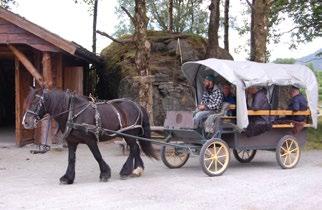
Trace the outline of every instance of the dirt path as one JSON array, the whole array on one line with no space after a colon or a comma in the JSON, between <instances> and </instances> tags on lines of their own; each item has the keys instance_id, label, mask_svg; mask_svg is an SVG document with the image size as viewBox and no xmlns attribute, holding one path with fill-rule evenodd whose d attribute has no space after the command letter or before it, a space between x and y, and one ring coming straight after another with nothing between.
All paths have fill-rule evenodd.
<instances>
[{"instance_id":1,"label":"dirt path","mask_svg":"<svg viewBox=\"0 0 322 210\"><path fill-rule=\"evenodd\" d=\"M100 183L98 178L99 174L98 166L87 148L81 144L77 153L76 174L75 184L66 186L58 185L58 180L65 172L67 161L67 151L54 151L41 155L33 155L29 153L30 147L21 148L0 146L0 209L224 209L321 209L322 203L322 151L307 151L302 153L301 160L297 168L290 170L283 170L276 164L275 153L259 151L251 164L241 164L233 159L229 168L222 176L209 178L201 170L197 157L191 158L185 167L175 170L171 170L165 167L162 162L152 161L144 157L146 166L145 175L139 178L131 178L127 180L120 180L118 173L126 157L122 155L120 149L113 144L99 144L105 160L112 167L112 177L108 183Z\"/></svg>"}]
</instances>

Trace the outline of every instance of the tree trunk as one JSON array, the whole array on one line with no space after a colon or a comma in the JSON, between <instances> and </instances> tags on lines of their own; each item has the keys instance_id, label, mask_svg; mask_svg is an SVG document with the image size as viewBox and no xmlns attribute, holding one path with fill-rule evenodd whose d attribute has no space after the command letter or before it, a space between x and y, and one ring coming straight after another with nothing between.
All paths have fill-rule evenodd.
<instances>
[{"instance_id":1,"label":"tree trunk","mask_svg":"<svg viewBox=\"0 0 322 210\"><path fill-rule=\"evenodd\" d=\"M98 0L95 0L94 4L93 15L93 36L92 49L93 53L96 53L96 36L97 16Z\"/></svg>"},{"instance_id":2,"label":"tree trunk","mask_svg":"<svg viewBox=\"0 0 322 210\"><path fill-rule=\"evenodd\" d=\"M193 33L194 25L194 2L195 1L191 0L191 22L190 33Z\"/></svg>"},{"instance_id":3,"label":"tree trunk","mask_svg":"<svg viewBox=\"0 0 322 210\"><path fill-rule=\"evenodd\" d=\"M138 73L142 76L147 76L149 73L149 68L150 50L151 46L150 43L147 38L147 29L148 19L146 15L146 1L144 0L135 0L135 14L134 18L135 24L135 36L134 34L135 42L137 47L136 56L135 62Z\"/></svg>"},{"instance_id":4,"label":"tree trunk","mask_svg":"<svg viewBox=\"0 0 322 210\"><path fill-rule=\"evenodd\" d=\"M218 55L218 39L219 19L220 15L219 10L219 6L220 0L211 0L211 3L209 7L210 13L209 23L208 34L208 43L207 47L206 56L208 58L217 57Z\"/></svg>"},{"instance_id":5,"label":"tree trunk","mask_svg":"<svg viewBox=\"0 0 322 210\"><path fill-rule=\"evenodd\" d=\"M251 56L249 60L263 63L267 61L267 53L266 55L267 48L266 43L267 45L267 40L269 29L269 23L268 18L273 1L271 0L253 0L252 5L252 12L251 33Z\"/></svg>"},{"instance_id":6,"label":"tree trunk","mask_svg":"<svg viewBox=\"0 0 322 210\"><path fill-rule=\"evenodd\" d=\"M173 0L168 0L168 30L169 32L173 32Z\"/></svg>"},{"instance_id":7,"label":"tree trunk","mask_svg":"<svg viewBox=\"0 0 322 210\"><path fill-rule=\"evenodd\" d=\"M227 52L229 52L229 8L230 4L229 0L225 0L224 11L224 47Z\"/></svg>"}]
</instances>

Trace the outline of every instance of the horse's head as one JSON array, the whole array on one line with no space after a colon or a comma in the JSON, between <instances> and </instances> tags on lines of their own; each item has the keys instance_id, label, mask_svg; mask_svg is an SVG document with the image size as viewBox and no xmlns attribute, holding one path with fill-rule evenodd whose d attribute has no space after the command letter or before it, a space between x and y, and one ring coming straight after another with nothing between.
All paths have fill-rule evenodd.
<instances>
[{"instance_id":1,"label":"horse's head","mask_svg":"<svg viewBox=\"0 0 322 210\"><path fill-rule=\"evenodd\" d=\"M35 128L39 120L42 119L47 112L46 107L46 99L48 92L48 90L44 89L35 89L31 88L30 92L27 97L24 106L26 111L23 117L22 124L26 129L30 129Z\"/></svg>"}]
</instances>

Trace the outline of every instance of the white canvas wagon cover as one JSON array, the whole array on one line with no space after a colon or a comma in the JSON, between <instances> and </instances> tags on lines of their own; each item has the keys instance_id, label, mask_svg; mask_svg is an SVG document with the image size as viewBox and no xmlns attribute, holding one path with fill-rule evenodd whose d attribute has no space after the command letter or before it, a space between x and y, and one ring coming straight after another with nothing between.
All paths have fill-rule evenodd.
<instances>
[{"instance_id":1,"label":"white canvas wagon cover","mask_svg":"<svg viewBox=\"0 0 322 210\"><path fill-rule=\"evenodd\" d=\"M262 63L247 61L236 61L217 59L209 59L184 63L182 66L182 70L185 76L192 86L196 87L196 102L201 95L202 89L202 81L205 75L211 73L215 75L218 74L228 81L236 86L237 114L237 126L240 128L246 128L248 125L248 120L246 100L245 89L251 86L260 86L281 85L285 86L288 85L293 85L298 87L305 88L308 104L311 111L312 122L315 129L317 127L318 105L318 84L315 75L311 69L303 65L293 64L284 64Z\"/></svg>"}]
</instances>

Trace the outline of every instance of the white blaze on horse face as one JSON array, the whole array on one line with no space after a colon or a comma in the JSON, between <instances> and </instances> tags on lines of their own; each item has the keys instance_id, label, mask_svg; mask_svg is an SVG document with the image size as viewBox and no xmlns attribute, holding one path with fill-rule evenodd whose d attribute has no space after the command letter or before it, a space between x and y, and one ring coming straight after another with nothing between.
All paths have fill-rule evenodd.
<instances>
[{"instance_id":1,"label":"white blaze on horse face","mask_svg":"<svg viewBox=\"0 0 322 210\"><path fill-rule=\"evenodd\" d=\"M36 127L37 121L36 119L32 119L34 120L31 122L33 122L31 126L27 121L26 123L26 119L28 119L27 116L27 112L25 112L25 113L22 120L22 125L23 125L25 129L31 129Z\"/></svg>"}]
</instances>

